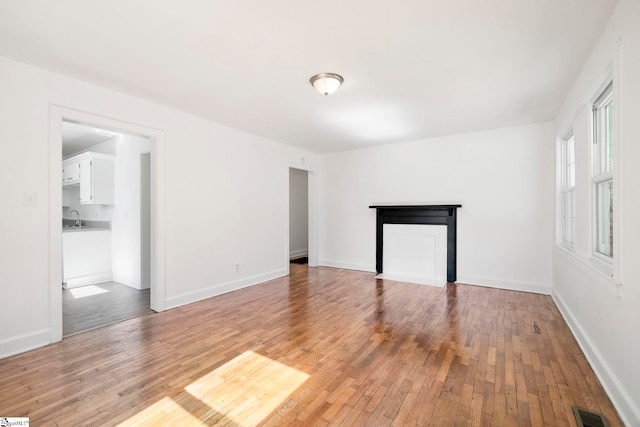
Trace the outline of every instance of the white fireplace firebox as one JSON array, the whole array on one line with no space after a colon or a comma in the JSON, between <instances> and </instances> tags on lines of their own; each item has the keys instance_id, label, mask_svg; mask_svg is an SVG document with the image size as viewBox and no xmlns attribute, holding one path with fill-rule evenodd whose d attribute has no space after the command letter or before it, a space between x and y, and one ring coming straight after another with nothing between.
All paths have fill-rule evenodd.
<instances>
[{"instance_id":1,"label":"white fireplace firebox","mask_svg":"<svg viewBox=\"0 0 640 427\"><path fill-rule=\"evenodd\" d=\"M383 271L378 278L437 286L443 286L447 283L446 276L447 235L445 226L437 225L407 224L384 224L383 229L384 236L383 255Z\"/></svg>"}]
</instances>

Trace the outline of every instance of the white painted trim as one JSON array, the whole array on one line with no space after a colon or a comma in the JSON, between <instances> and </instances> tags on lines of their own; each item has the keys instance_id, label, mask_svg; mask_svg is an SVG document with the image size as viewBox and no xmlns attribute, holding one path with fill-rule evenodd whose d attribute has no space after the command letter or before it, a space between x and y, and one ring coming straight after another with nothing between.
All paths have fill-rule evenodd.
<instances>
[{"instance_id":1,"label":"white painted trim","mask_svg":"<svg viewBox=\"0 0 640 427\"><path fill-rule=\"evenodd\" d=\"M49 235L50 245L49 249L50 317L49 323L50 343L60 341L62 337L62 232L61 228L62 220L61 169L62 159L62 121L67 120L89 124L102 128L149 137L151 141L151 288L151 310L162 311L166 308L165 257L165 138L164 131L132 123L119 119L106 117L52 104L50 108L50 142L49 146L50 168L50 195L49 214L50 220Z\"/></svg>"},{"instance_id":2,"label":"white painted trim","mask_svg":"<svg viewBox=\"0 0 640 427\"><path fill-rule=\"evenodd\" d=\"M288 269L280 269L267 273L257 275L239 280L216 285L208 288L186 293L168 298L166 302L166 308L169 309L193 303L230 292L256 285L271 280L288 275Z\"/></svg>"},{"instance_id":3,"label":"white painted trim","mask_svg":"<svg viewBox=\"0 0 640 427\"><path fill-rule=\"evenodd\" d=\"M508 280L493 278L473 276L458 275L456 283L463 284L509 290L534 293L546 295L550 295L552 291L552 286L543 284L513 280Z\"/></svg>"},{"instance_id":4,"label":"white painted trim","mask_svg":"<svg viewBox=\"0 0 640 427\"><path fill-rule=\"evenodd\" d=\"M50 156L49 171L49 278L50 299L49 322L49 339L41 345L61 341L63 332L62 311L62 284L63 280L62 263L62 195L61 187L62 179L62 118L63 110L56 106L51 106L50 113L49 158ZM26 351L35 347L26 345L21 351Z\"/></svg>"},{"instance_id":5,"label":"white painted trim","mask_svg":"<svg viewBox=\"0 0 640 427\"><path fill-rule=\"evenodd\" d=\"M324 266L336 268L341 268L345 269L362 271L371 272L376 272L375 264L364 264L346 263L341 261L321 259L319 262L319 266Z\"/></svg>"},{"instance_id":6,"label":"white painted trim","mask_svg":"<svg viewBox=\"0 0 640 427\"><path fill-rule=\"evenodd\" d=\"M313 267L318 266L319 258L319 201L320 187L319 172L313 168L308 171L308 191L309 203L308 208L309 222L308 226L309 230L308 253L308 266Z\"/></svg>"},{"instance_id":7,"label":"white painted trim","mask_svg":"<svg viewBox=\"0 0 640 427\"><path fill-rule=\"evenodd\" d=\"M166 280L165 271L166 267L165 240L165 173L166 145L164 132L160 131L153 135L152 142L150 173L151 177L150 188L151 205L150 231L150 299L151 309L157 312L164 311L166 307Z\"/></svg>"},{"instance_id":8,"label":"white painted trim","mask_svg":"<svg viewBox=\"0 0 640 427\"><path fill-rule=\"evenodd\" d=\"M434 278L428 278L426 279L422 277L412 276L397 275L385 273L381 273L373 277L376 279L395 281L409 283L432 286L437 287L442 287L446 286L447 282L445 281L439 281Z\"/></svg>"},{"instance_id":9,"label":"white painted trim","mask_svg":"<svg viewBox=\"0 0 640 427\"><path fill-rule=\"evenodd\" d=\"M44 346L50 343L50 336L51 334L49 329L43 329L31 333L22 335L5 340L0 341L0 359L4 358L27 351Z\"/></svg>"},{"instance_id":10,"label":"white painted trim","mask_svg":"<svg viewBox=\"0 0 640 427\"><path fill-rule=\"evenodd\" d=\"M622 50L622 40L619 40L610 55L611 60L598 81L588 93L587 104L591 109L597 100L609 84L613 84L613 91L614 121L613 125L614 139L614 168L612 172L606 173L596 173L593 168L594 160L593 145L589 151L590 179L589 203L590 207L589 219L590 227L590 245L591 259L599 258L612 266L605 266L606 271L601 267L602 263L597 262L592 267L595 271L612 276L606 278L615 286L623 284L622 270L622 219L621 180L623 143L621 120L622 114L622 72L621 68ZM596 249L597 224L596 219L597 202L594 184L609 179L613 179L613 236L613 258L601 256ZM615 294L620 290L612 290L611 285L602 285L611 293ZM593 115L590 119L591 137L593 142ZM603 284L602 278L596 279L599 284ZM587 261L585 265L590 265Z\"/></svg>"},{"instance_id":11,"label":"white painted trim","mask_svg":"<svg viewBox=\"0 0 640 427\"><path fill-rule=\"evenodd\" d=\"M564 238L565 231L564 214L564 204L566 191L564 187L567 179L566 174L567 173L566 166L566 143L571 137L575 137L575 133L574 129L575 117L570 124L556 139L556 176L555 174L556 184L555 211L555 227L556 233L555 240L556 244L571 248L575 247L575 236L576 232L574 223L574 243L565 242ZM576 195L576 182L574 182L573 190L574 202ZM574 140L574 166L575 164L575 138Z\"/></svg>"},{"instance_id":12,"label":"white painted trim","mask_svg":"<svg viewBox=\"0 0 640 427\"><path fill-rule=\"evenodd\" d=\"M466 276L458 274L456 283L510 290L548 295L553 291L551 285L541 284L529 282L525 282L514 280L508 280L484 277L472 276ZM320 259L320 265L329 267L370 272L376 272L375 265L371 264L370 265L350 263L340 262L342 261ZM410 280L403 280L410 282Z\"/></svg>"},{"instance_id":13,"label":"white painted trim","mask_svg":"<svg viewBox=\"0 0 640 427\"><path fill-rule=\"evenodd\" d=\"M69 289L89 285L102 283L112 281L112 271L100 273L74 277L66 279L64 288Z\"/></svg>"},{"instance_id":14,"label":"white painted trim","mask_svg":"<svg viewBox=\"0 0 640 427\"><path fill-rule=\"evenodd\" d=\"M627 391L622 383L615 374L604 357L571 312L568 306L555 290L551 293L555 303L599 380L623 421L625 425L633 426L640 425L640 408Z\"/></svg>"},{"instance_id":15,"label":"white painted trim","mask_svg":"<svg viewBox=\"0 0 640 427\"><path fill-rule=\"evenodd\" d=\"M289 164L289 168L292 168L306 171L311 172L315 172L316 168L314 166L305 164L306 163L299 163L290 161Z\"/></svg>"},{"instance_id":16,"label":"white painted trim","mask_svg":"<svg viewBox=\"0 0 640 427\"><path fill-rule=\"evenodd\" d=\"M613 126L614 138L614 163L613 178L614 186L613 190L614 194L613 231L614 238L613 245L613 269L612 273L615 280L621 285L624 283L623 253L625 236L624 231L624 198L622 197L624 185L624 180L622 179L624 167L624 135L622 123L622 119L624 112L624 104L623 100L624 96L622 62L623 64L623 42L620 37L617 44L617 49L615 57L613 61L613 92L614 122Z\"/></svg>"}]
</instances>

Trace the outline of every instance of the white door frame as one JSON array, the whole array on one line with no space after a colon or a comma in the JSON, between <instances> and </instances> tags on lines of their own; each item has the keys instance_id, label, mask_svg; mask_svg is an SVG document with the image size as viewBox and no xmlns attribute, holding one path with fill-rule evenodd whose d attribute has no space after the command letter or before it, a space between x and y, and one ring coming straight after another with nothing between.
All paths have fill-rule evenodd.
<instances>
[{"instance_id":1,"label":"white door frame","mask_svg":"<svg viewBox=\"0 0 640 427\"><path fill-rule=\"evenodd\" d=\"M62 152L62 124L65 120L120 132L149 137L151 141L151 294L150 307L156 312L165 310L166 293L165 272L165 167L165 136L163 131L115 119L84 112L56 105L50 105L50 174L49 208L50 224L49 228L50 252L50 342L61 341L63 332L62 313L62 203L61 176Z\"/></svg>"},{"instance_id":2,"label":"white door frame","mask_svg":"<svg viewBox=\"0 0 640 427\"><path fill-rule=\"evenodd\" d=\"M308 172L308 259L308 267L314 267L318 266L318 237L317 226L318 218L317 211L318 207L317 196L317 187L318 183L317 174L315 168L296 163L290 163L287 169L287 188L289 191L289 169L296 169L303 170ZM289 274L290 268L289 262L290 254L290 239L289 230L290 224L289 212L290 194L287 190L287 206L286 239L286 256L287 274Z\"/></svg>"}]
</instances>

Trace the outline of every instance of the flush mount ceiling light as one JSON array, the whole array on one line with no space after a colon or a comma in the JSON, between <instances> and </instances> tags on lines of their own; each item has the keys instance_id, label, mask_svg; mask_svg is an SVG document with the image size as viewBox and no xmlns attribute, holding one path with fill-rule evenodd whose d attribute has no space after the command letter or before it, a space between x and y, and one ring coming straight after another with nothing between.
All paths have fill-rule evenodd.
<instances>
[{"instance_id":1,"label":"flush mount ceiling light","mask_svg":"<svg viewBox=\"0 0 640 427\"><path fill-rule=\"evenodd\" d=\"M322 73L314 75L310 78L310 82L313 87L320 93L326 96L336 91L343 82L344 81L343 77L337 74L333 73Z\"/></svg>"}]
</instances>

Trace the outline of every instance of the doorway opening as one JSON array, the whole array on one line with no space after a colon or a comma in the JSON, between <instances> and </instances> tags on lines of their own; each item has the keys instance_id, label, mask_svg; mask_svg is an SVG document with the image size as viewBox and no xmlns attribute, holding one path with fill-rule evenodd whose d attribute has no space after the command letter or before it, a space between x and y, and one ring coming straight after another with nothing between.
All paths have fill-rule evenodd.
<instances>
[{"instance_id":1,"label":"doorway opening","mask_svg":"<svg viewBox=\"0 0 640 427\"><path fill-rule=\"evenodd\" d=\"M292 264L305 264L312 268L318 265L317 237L317 217L316 174L314 168L307 166L303 164L290 164L288 170L288 182L289 186L288 199L289 216L287 226L286 264L289 271Z\"/></svg>"},{"instance_id":2,"label":"doorway opening","mask_svg":"<svg viewBox=\"0 0 640 427\"><path fill-rule=\"evenodd\" d=\"M162 185L163 180L164 134L159 131L128 123L63 108L52 105L51 112L50 263L50 326L51 342L59 341L62 337L155 311L164 311L164 266L162 262L164 241L162 209L164 196ZM79 166L79 178L74 175ZM62 164L62 181L60 175Z\"/></svg>"},{"instance_id":3,"label":"doorway opening","mask_svg":"<svg viewBox=\"0 0 640 427\"><path fill-rule=\"evenodd\" d=\"M309 188L308 181L309 172L305 170L290 168L289 171L289 262L295 264L308 264L309 250Z\"/></svg>"},{"instance_id":4,"label":"doorway opening","mask_svg":"<svg viewBox=\"0 0 640 427\"><path fill-rule=\"evenodd\" d=\"M63 337L152 312L150 305L150 266L149 261L150 239L150 159L151 141L149 137L129 134L64 120L62 126L62 187Z\"/></svg>"}]
</instances>

